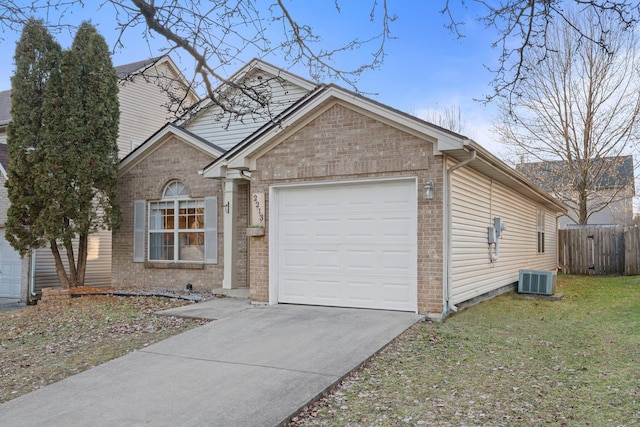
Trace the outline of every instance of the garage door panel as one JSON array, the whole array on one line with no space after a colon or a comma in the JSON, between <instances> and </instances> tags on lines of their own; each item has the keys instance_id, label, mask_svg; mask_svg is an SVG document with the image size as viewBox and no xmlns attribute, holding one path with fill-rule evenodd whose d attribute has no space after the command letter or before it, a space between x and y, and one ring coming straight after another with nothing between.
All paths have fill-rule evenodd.
<instances>
[{"instance_id":1,"label":"garage door panel","mask_svg":"<svg viewBox=\"0 0 640 427\"><path fill-rule=\"evenodd\" d=\"M289 239L304 238L308 235L308 221L299 219L289 219L285 218L282 224L283 228L284 237Z\"/></svg>"},{"instance_id":2,"label":"garage door panel","mask_svg":"<svg viewBox=\"0 0 640 427\"><path fill-rule=\"evenodd\" d=\"M287 297L291 302L295 302L296 299L301 300L305 297L307 297L308 291L308 287L305 286L307 281L303 276L297 277L288 274L287 278L281 281L281 291L283 295Z\"/></svg>"},{"instance_id":3,"label":"garage door panel","mask_svg":"<svg viewBox=\"0 0 640 427\"><path fill-rule=\"evenodd\" d=\"M399 238L411 240L415 233L415 229L412 218L406 217L389 217L381 219L379 229L383 236L387 238Z\"/></svg>"},{"instance_id":4,"label":"garage door panel","mask_svg":"<svg viewBox=\"0 0 640 427\"><path fill-rule=\"evenodd\" d=\"M391 303L400 304L404 304L410 298L409 292L411 291L405 284L401 283L395 283L388 281L383 283L383 288L382 299L387 302Z\"/></svg>"},{"instance_id":5,"label":"garage door panel","mask_svg":"<svg viewBox=\"0 0 640 427\"><path fill-rule=\"evenodd\" d=\"M317 238L335 238L339 237L339 232L338 234L340 220L334 219L313 219L311 227L312 235Z\"/></svg>"},{"instance_id":6,"label":"garage door panel","mask_svg":"<svg viewBox=\"0 0 640 427\"><path fill-rule=\"evenodd\" d=\"M415 311L417 307L417 206L415 180L405 180L318 186L288 187L278 189L276 214L277 238L271 240L276 247L276 277L278 289L278 300L282 302Z\"/></svg>"},{"instance_id":7,"label":"garage door panel","mask_svg":"<svg viewBox=\"0 0 640 427\"><path fill-rule=\"evenodd\" d=\"M297 269L306 269L308 263L307 258L307 251L303 249L288 249L283 252L283 266L286 270Z\"/></svg>"},{"instance_id":8,"label":"garage door panel","mask_svg":"<svg viewBox=\"0 0 640 427\"><path fill-rule=\"evenodd\" d=\"M384 250L383 253L381 265L382 269L386 272L401 272L409 275L414 272L412 271L413 265L411 262L411 257L412 255L410 251L397 251Z\"/></svg>"}]
</instances>

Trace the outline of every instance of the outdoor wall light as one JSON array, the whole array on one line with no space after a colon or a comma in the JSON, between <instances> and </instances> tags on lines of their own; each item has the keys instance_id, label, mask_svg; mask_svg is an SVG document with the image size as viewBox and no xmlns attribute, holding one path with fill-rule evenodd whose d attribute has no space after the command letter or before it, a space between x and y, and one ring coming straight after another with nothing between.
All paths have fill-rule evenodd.
<instances>
[{"instance_id":1,"label":"outdoor wall light","mask_svg":"<svg viewBox=\"0 0 640 427\"><path fill-rule=\"evenodd\" d=\"M423 199L426 200L430 200L434 199L435 195L435 188L433 180L429 179L428 180L427 179L423 188Z\"/></svg>"}]
</instances>

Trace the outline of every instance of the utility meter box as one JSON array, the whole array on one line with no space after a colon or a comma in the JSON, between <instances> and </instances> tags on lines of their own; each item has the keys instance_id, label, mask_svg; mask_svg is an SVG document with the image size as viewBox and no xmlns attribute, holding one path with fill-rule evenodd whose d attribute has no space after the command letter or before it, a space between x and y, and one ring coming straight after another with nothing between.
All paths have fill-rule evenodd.
<instances>
[{"instance_id":1,"label":"utility meter box","mask_svg":"<svg viewBox=\"0 0 640 427\"><path fill-rule=\"evenodd\" d=\"M496 229L493 227L489 227L487 228L488 232L488 244L494 244L496 241Z\"/></svg>"}]
</instances>

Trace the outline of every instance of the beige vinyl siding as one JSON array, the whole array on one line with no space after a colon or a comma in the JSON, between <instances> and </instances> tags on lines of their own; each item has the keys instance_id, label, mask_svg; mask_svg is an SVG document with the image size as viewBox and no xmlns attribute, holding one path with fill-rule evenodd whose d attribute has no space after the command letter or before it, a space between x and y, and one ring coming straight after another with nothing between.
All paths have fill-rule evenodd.
<instances>
[{"instance_id":1,"label":"beige vinyl siding","mask_svg":"<svg viewBox=\"0 0 640 427\"><path fill-rule=\"evenodd\" d=\"M555 213L545 209L545 253L541 254L537 253L537 212L538 204L502 184L468 168L463 168L453 172L451 193L452 227L451 251L452 277L452 297L454 305L517 281L520 269L538 269L551 270L557 267L557 238ZM487 228L493 225L493 221L495 217L501 218L507 227L499 241L499 259L491 263L490 256L494 249L492 244L491 251L487 239Z\"/></svg>"},{"instance_id":2,"label":"beige vinyl siding","mask_svg":"<svg viewBox=\"0 0 640 427\"><path fill-rule=\"evenodd\" d=\"M144 72L154 77L147 79L142 75L138 75L129 80L121 81L119 87L120 119L118 143L119 151L119 158L123 158L152 135L164 125L175 118L174 114L170 111L168 106L170 99L167 93L160 85L165 85L177 78L167 65L162 63ZM167 76L166 78L160 77L159 83L156 76ZM189 105L196 100L190 99Z\"/></svg>"},{"instance_id":3,"label":"beige vinyl siding","mask_svg":"<svg viewBox=\"0 0 640 427\"><path fill-rule=\"evenodd\" d=\"M6 127L4 131L0 131L0 144L6 144L7 142L7 140Z\"/></svg>"},{"instance_id":4,"label":"beige vinyl siding","mask_svg":"<svg viewBox=\"0 0 640 427\"><path fill-rule=\"evenodd\" d=\"M263 79L268 79L271 88L272 102L270 113L262 115L248 115L239 120L232 120L228 113L220 117L221 108L213 106L207 111L199 113L197 117L182 126L186 129L226 150L231 148L265 124L269 117L278 114L304 96L309 91L292 83L272 80L274 76L262 71Z\"/></svg>"},{"instance_id":5,"label":"beige vinyl siding","mask_svg":"<svg viewBox=\"0 0 640 427\"><path fill-rule=\"evenodd\" d=\"M89 245L87 267L85 278L85 284L92 286L111 286L111 259L112 252L110 231L101 231L94 234L89 237ZM35 288L38 292L45 287L59 287L60 283L56 273L55 262L49 246L36 250ZM68 266L66 255L66 251L61 250L61 256L66 269ZM77 240L73 245L77 250ZM77 251L74 255L77 257Z\"/></svg>"}]
</instances>

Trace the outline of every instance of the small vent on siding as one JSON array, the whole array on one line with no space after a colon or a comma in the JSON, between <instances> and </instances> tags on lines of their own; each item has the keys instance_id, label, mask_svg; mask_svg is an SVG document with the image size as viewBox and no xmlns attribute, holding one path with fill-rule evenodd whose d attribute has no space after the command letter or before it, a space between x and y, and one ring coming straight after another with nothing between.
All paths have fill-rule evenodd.
<instances>
[{"instance_id":1,"label":"small vent on siding","mask_svg":"<svg viewBox=\"0 0 640 427\"><path fill-rule=\"evenodd\" d=\"M557 273L549 271L525 270L520 270L518 288L519 293L537 294L546 295L552 295L555 293L557 278Z\"/></svg>"}]
</instances>

